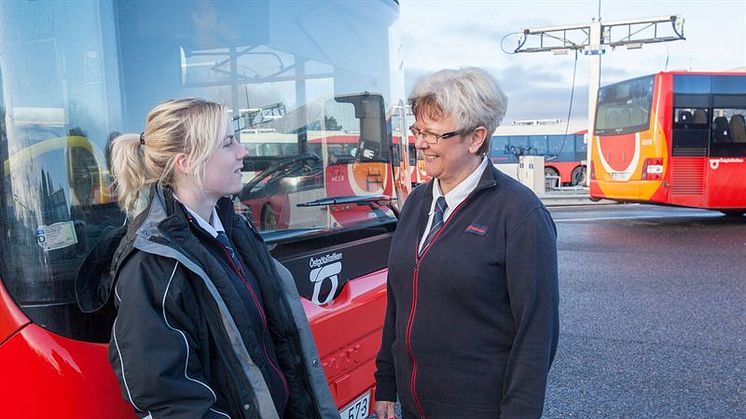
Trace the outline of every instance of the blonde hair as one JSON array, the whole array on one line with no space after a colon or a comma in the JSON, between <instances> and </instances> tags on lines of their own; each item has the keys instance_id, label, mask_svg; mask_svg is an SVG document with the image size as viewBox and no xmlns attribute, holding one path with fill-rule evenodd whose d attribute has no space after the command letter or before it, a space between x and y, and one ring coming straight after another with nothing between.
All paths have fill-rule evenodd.
<instances>
[{"instance_id":1,"label":"blonde hair","mask_svg":"<svg viewBox=\"0 0 746 419\"><path fill-rule=\"evenodd\" d=\"M185 153L190 174L200 186L203 182L205 165L209 158L220 146L220 139L225 134L227 120L224 107L217 103L195 98L187 98L167 101L158 105L149 112L143 134L127 134L117 137L112 144L112 170L119 204L129 218L136 216L148 203L147 193L152 185L159 182L165 186L174 186L174 167L176 154Z\"/></svg>"}]
</instances>

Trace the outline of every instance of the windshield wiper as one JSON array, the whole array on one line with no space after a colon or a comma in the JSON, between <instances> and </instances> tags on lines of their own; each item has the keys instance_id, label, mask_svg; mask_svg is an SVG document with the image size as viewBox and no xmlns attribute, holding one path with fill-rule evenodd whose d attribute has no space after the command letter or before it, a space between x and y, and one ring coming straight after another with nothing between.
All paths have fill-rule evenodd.
<instances>
[{"instance_id":1,"label":"windshield wiper","mask_svg":"<svg viewBox=\"0 0 746 419\"><path fill-rule=\"evenodd\" d=\"M303 154L290 156L279 158L272 158L269 166L256 175L248 182L244 185L243 190L245 191L249 191L266 177L283 169L299 163L301 162L308 161L316 162L322 159L315 153L305 153ZM252 157L245 159L250 161ZM246 167L246 160L244 163L244 167ZM242 171L246 171L244 168Z\"/></svg>"},{"instance_id":2,"label":"windshield wiper","mask_svg":"<svg viewBox=\"0 0 746 419\"><path fill-rule=\"evenodd\" d=\"M356 204L363 205L376 203L382 205L387 205L397 198L384 195L371 195L357 196L354 195L350 196L342 196L328 197L302 203L296 204L299 207L304 207L325 206L341 204Z\"/></svg>"},{"instance_id":3,"label":"windshield wiper","mask_svg":"<svg viewBox=\"0 0 746 419\"><path fill-rule=\"evenodd\" d=\"M306 207L325 206L343 204L348 204L367 205L379 220L385 220L390 217L379 206L387 206L393 213L395 218L399 219L399 210L392 202L397 198L384 195L374 195L354 196L340 196L323 198L302 203L296 204L299 207Z\"/></svg>"}]
</instances>

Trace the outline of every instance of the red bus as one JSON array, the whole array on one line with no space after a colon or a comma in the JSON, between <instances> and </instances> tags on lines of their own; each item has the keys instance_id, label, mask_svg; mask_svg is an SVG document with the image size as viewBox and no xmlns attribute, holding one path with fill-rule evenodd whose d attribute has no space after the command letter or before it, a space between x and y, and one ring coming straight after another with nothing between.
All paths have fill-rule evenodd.
<instances>
[{"instance_id":1,"label":"red bus","mask_svg":"<svg viewBox=\"0 0 746 419\"><path fill-rule=\"evenodd\" d=\"M122 226L124 219L111 194L108 156L109 142L121 132L141 132L147 111L165 99L196 96L224 103L234 117L236 135L260 133L266 137L244 143L251 154L244 164L246 186L234 204L256 220L273 255L292 272L318 347L322 364L342 418L366 418L372 409L374 358L379 344L386 300L386 265L389 245L396 222L396 200L408 191L395 189L391 159L394 148L385 111L404 99L402 69L399 56L398 1L386 0L363 2L285 2L262 0L249 2L100 0L96 2L62 1L50 2L1 2L0 11L0 161L4 164L0 190L0 401L3 417L50 418L134 418L134 409L125 401L106 356L114 311L82 312L76 302L76 279L86 256L110 229ZM317 131L344 132L350 137L340 149L331 134L317 135ZM260 214L265 203L283 201L273 216ZM340 38L340 27L356 30ZM272 143L283 143L280 152L264 152L276 148Z\"/></svg>"},{"instance_id":2,"label":"red bus","mask_svg":"<svg viewBox=\"0 0 746 419\"><path fill-rule=\"evenodd\" d=\"M584 186L586 172L585 168L586 148L584 137L586 131L579 131L574 133L564 134L535 134L493 135L490 142L490 149L488 156L493 164L518 163L518 158L523 155L534 156L541 156L545 157L544 170L545 176L558 177L561 185L574 186Z\"/></svg>"},{"instance_id":3,"label":"red bus","mask_svg":"<svg viewBox=\"0 0 746 419\"><path fill-rule=\"evenodd\" d=\"M330 205L327 211L322 212L307 203L312 200L344 196L395 196L394 176L389 158L370 159L358 158L358 152L361 135L356 130L352 133L341 131L307 131L307 153L299 153L298 134L284 134L271 130L258 133L243 129L240 140L252 155L244 163L245 186L238 199L250 209L252 217L260 228L265 231L323 227L327 225L352 226L369 218L368 208L358 205Z\"/></svg>"},{"instance_id":4,"label":"red bus","mask_svg":"<svg viewBox=\"0 0 746 419\"><path fill-rule=\"evenodd\" d=\"M625 202L641 202L718 210L728 215L740 215L746 212L746 132L744 126L746 111L746 73L664 72L617 83L600 88L591 150L592 157L590 187L590 197L610 199Z\"/></svg>"},{"instance_id":5,"label":"red bus","mask_svg":"<svg viewBox=\"0 0 746 419\"><path fill-rule=\"evenodd\" d=\"M414 123L414 116L408 106L399 105L401 106L395 106L390 118L391 124L393 141L395 145L399 145L402 137L406 136L408 140L407 159L408 157L408 168L404 168L404 161L401 157L398 152L394 153L393 158L395 166L401 166L395 172L395 180L405 182L407 177L411 186L415 186L419 184L428 182L431 178L427 174L425 170L424 154L415 148L415 139L408 128ZM399 172L408 172L408 176L405 176L399 179ZM395 152L400 148L395 147Z\"/></svg>"},{"instance_id":6,"label":"red bus","mask_svg":"<svg viewBox=\"0 0 746 419\"><path fill-rule=\"evenodd\" d=\"M428 182L431 178L426 172L425 169L424 154L420 151L416 149L414 137L412 135L408 135L409 142L408 151L408 157L409 161L408 170L409 174L408 179L412 186L415 186L419 184ZM401 137L395 135L393 138L393 144L398 145Z\"/></svg>"}]
</instances>

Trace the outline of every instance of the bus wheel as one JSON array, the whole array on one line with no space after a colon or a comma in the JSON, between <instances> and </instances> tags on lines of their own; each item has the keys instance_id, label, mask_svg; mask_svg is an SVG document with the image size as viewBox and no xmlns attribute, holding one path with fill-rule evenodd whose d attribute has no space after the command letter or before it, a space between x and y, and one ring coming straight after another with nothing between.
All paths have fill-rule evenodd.
<instances>
[{"instance_id":1,"label":"bus wheel","mask_svg":"<svg viewBox=\"0 0 746 419\"><path fill-rule=\"evenodd\" d=\"M261 216L262 226L263 230L275 230L277 227L278 218L278 214L270 204L265 204L262 209Z\"/></svg>"},{"instance_id":2,"label":"bus wheel","mask_svg":"<svg viewBox=\"0 0 746 419\"><path fill-rule=\"evenodd\" d=\"M545 176L559 176L559 174L557 170L551 167L546 167L545 166L544 171Z\"/></svg>"},{"instance_id":3,"label":"bus wheel","mask_svg":"<svg viewBox=\"0 0 746 419\"><path fill-rule=\"evenodd\" d=\"M583 166L577 166L572 170L571 175L571 185L574 186L581 185L585 184L586 174L586 168Z\"/></svg>"},{"instance_id":4,"label":"bus wheel","mask_svg":"<svg viewBox=\"0 0 746 419\"><path fill-rule=\"evenodd\" d=\"M725 216L730 217L742 217L746 212L745 210L721 210L720 212L724 214Z\"/></svg>"}]
</instances>

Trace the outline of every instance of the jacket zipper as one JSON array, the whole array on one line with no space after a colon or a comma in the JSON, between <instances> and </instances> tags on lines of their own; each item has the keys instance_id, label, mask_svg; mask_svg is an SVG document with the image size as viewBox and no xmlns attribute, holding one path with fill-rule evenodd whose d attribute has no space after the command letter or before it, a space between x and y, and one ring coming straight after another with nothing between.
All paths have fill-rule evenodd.
<instances>
[{"instance_id":1,"label":"jacket zipper","mask_svg":"<svg viewBox=\"0 0 746 419\"><path fill-rule=\"evenodd\" d=\"M300 374L307 389L312 393L313 387L310 382L306 370L306 366L302 355L295 361L301 368ZM279 278L279 274L273 264L272 259L267 257L268 255L256 248L254 244L250 243L254 248L262 259L263 263L270 269L270 273ZM302 346L300 343L300 338L297 331L293 326L287 332L296 350L302 352ZM314 408L314 418L321 418L320 409L315 397L311 395L310 400ZM282 302L286 313L291 317L290 322L294 323L291 310L282 297L280 299ZM248 225L259 241L263 244L263 240L250 222L246 219ZM290 396L288 391L288 401Z\"/></svg>"},{"instance_id":2,"label":"jacket zipper","mask_svg":"<svg viewBox=\"0 0 746 419\"><path fill-rule=\"evenodd\" d=\"M410 390L413 396L417 410L422 419L425 419L424 411L418 398L416 392L416 388L415 384L416 380L416 369L417 371L416 361L413 353L411 339L411 334L415 311L416 311L418 278L418 275L420 260L417 261L413 275L413 292L412 303L407 324L407 331L406 335L407 349L413 366L412 369L412 373L410 383Z\"/></svg>"},{"instance_id":3,"label":"jacket zipper","mask_svg":"<svg viewBox=\"0 0 746 419\"><path fill-rule=\"evenodd\" d=\"M406 329L406 344L413 367L410 382L410 389L417 409L421 419L425 419L424 410L416 394L416 374L417 370L416 361L412 347L412 332L418 296L418 292L419 270L422 260L432 247L455 215L469 199L470 196L459 204L453 211L429 244L427 248L423 249L422 254L418 256L420 237L415 242L415 255L416 263L413 274L412 289L412 301Z\"/></svg>"},{"instance_id":4,"label":"jacket zipper","mask_svg":"<svg viewBox=\"0 0 746 419\"><path fill-rule=\"evenodd\" d=\"M245 276L243 269L237 266L228 252L221 244L221 248L226 256L232 268L241 278L243 283L250 293L255 304L258 307L261 320L262 320L263 334L262 346L268 362L278 375L283 385L285 392L286 400L290 400L289 387L285 378L279 367L275 365L270 355L266 346L266 340L268 337L268 332L267 321L265 316L263 307L260 302L252 287Z\"/></svg>"},{"instance_id":5,"label":"jacket zipper","mask_svg":"<svg viewBox=\"0 0 746 419\"><path fill-rule=\"evenodd\" d=\"M250 393L251 395L251 402L250 406L253 406L255 411L259 405L257 397L255 392L253 388ZM239 404L239 406L234 406L241 417L247 417L244 415L245 411L241 409L244 407ZM230 339L227 335L227 333L224 328L217 328L223 336L228 342ZM215 308L216 312L220 312L220 309L217 303L213 300L212 304ZM240 360L236 360L237 363L240 364ZM226 401L231 404L230 400ZM246 383L249 384L249 388L251 383ZM243 404L244 402L240 402Z\"/></svg>"}]
</instances>

